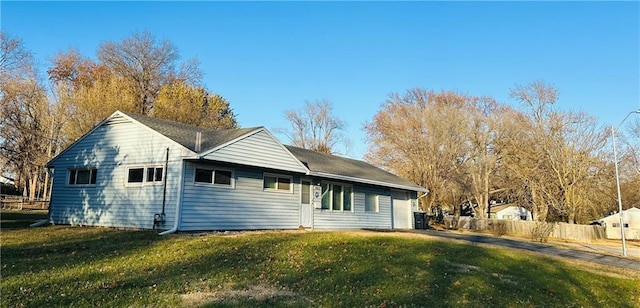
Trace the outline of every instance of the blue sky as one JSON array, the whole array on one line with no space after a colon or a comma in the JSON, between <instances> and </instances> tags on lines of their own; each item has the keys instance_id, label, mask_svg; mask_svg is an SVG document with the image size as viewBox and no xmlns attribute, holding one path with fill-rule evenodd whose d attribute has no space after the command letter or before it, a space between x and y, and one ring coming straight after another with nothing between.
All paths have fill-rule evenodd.
<instances>
[{"instance_id":1,"label":"blue sky","mask_svg":"<svg viewBox=\"0 0 640 308\"><path fill-rule=\"evenodd\" d=\"M367 152L366 136L361 126L373 117L390 93L420 87L436 90L455 90L474 95L490 95L504 103L517 105L508 95L509 89L516 85L539 79L555 84L560 90L558 108L586 112L599 118L602 124L618 124L629 111L640 108L640 2L186 2L15 2L1 1L1 29L22 39L27 48L33 51L44 73L55 52L76 48L86 56L94 57L99 44L104 41L117 41L137 31L148 31L159 37L171 40L178 48L184 61L197 56L205 75L205 87L228 98L242 126L286 127L284 110L301 108L305 100L326 99L334 103L334 113L348 123L347 134L354 144L348 156L360 158Z\"/></svg>"}]
</instances>

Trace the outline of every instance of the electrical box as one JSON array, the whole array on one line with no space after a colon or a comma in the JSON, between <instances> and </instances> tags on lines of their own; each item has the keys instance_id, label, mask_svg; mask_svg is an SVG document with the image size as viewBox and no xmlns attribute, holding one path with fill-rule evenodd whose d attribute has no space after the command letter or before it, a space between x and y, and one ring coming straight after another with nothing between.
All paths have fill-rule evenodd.
<instances>
[{"instance_id":1,"label":"electrical box","mask_svg":"<svg viewBox=\"0 0 640 308\"><path fill-rule=\"evenodd\" d=\"M321 206L322 194L322 187L319 185L313 185L313 192L312 190L313 202L314 208L320 209L322 205Z\"/></svg>"}]
</instances>

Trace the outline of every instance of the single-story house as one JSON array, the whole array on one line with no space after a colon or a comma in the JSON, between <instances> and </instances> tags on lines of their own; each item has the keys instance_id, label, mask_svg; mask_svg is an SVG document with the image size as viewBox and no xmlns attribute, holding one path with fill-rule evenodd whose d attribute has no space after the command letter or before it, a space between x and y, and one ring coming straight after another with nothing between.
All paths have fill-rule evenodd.
<instances>
[{"instance_id":1,"label":"single-story house","mask_svg":"<svg viewBox=\"0 0 640 308\"><path fill-rule=\"evenodd\" d=\"M633 207L623 211L623 220L624 226L625 238L629 239L633 239L640 240L640 208ZM621 239L620 221L620 217L618 213L616 213L603 218L599 221L601 225L605 227L606 237L609 239Z\"/></svg>"},{"instance_id":2,"label":"single-story house","mask_svg":"<svg viewBox=\"0 0 640 308\"><path fill-rule=\"evenodd\" d=\"M496 205L491 205L489 210L490 214L490 218L498 219L513 220L525 220L532 221L532 215L530 211L523 207L518 205L512 204L498 204Z\"/></svg>"},{"instance_id":3,"label":"single-story house","mask_svg":"<svg viewBox=\"0 0 640 308\"><path fill-rule=\"evenodd\" d=\"M168 231L278 229L314 228L321 229L364 228L405 229L413 228L413 211L417 209L417 199L429 190L409 181L362 161L324 154L282 144L264 127L217 130L207 129L141 115L116 111L46 164L54 179L48 218L52 223L155 229Z\"/></svg>"}]
</instances>

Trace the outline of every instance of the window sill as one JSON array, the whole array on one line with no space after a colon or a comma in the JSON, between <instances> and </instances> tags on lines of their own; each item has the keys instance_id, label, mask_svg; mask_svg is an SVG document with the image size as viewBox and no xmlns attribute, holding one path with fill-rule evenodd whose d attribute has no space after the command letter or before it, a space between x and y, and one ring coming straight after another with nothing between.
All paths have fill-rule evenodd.
<instances>
[{"instance_id":1,"label":"window sill","mask_svg":"<svg viewBox=\"0 0 640 308\"><path fill-rule=\"evenodd\" d=\"M212 188L231 189L235 189L235 185L227 185L219 184L207 183L199 182L195 182L194 181L193 186L202 187Z\"/></svg>"}]
</instances>

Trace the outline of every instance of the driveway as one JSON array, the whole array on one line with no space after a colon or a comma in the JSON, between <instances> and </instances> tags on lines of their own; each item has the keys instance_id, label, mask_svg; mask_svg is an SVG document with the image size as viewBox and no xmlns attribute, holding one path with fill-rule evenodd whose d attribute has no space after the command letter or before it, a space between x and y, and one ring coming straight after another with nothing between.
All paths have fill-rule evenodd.
<instances>
[{"instance_id":1,"label":"driveway","mask_svg":"<svg viewBox=\"0 0 640 308\"><path fill-rule=\"evenodd\" d=\"M636 254L640 255L640 249L633 247L632 250L628 250L628 254L631 258L625 258L597 252L585 251L585 247L593 249L595 245L583 244L561 244L570 248L562 248L546 244L532 242L524 240L518 240L505 238L501 238L489 235L470 233L460 233L448 231L424 230L412 230L409 232L437 237L466 241L474 243L480 243L494 245L546 254L548 255L578 260L640 271L640 261L632 257ZM615 248L609 247L613 252ZM621 247L618 251L621 255Z\"/></svg>"}]
</instances>

